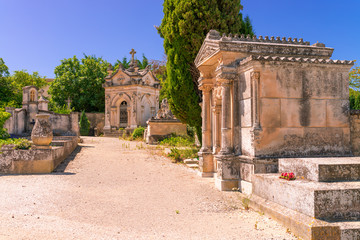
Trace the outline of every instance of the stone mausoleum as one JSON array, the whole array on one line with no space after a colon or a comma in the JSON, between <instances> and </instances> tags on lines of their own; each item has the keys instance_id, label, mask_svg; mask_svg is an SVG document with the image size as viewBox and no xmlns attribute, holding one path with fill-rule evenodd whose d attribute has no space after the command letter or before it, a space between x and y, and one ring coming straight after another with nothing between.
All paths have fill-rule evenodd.
<instances>
[{"instance_id":1,"label":"stone mausoleum","mask_svg":"<svg viewBox=\"0 0 360 240\"><path fill-rule=\"evenodd\" d=\"M270 215L304 239L360 239L360 157L353 157L350 139L355 126L350 127L349 90L349 71L355 61L330 60L334 49L318 42L311 45L302 39L290 38L222 35L211 29L194 61L200 72L199 85L203 95L202 110L202 147L199 153L199 165L202 176L214 177L216 187L221 190L231 190L235 188L248 195L247 200L251 206ZM295 181L287 181L279 178L281 172L294 172L297 177Z\"/></svg>"},{"instance_id":2,"label":"stone mausoleum","mask_svg":"<svg viewBox=\"0 0 360 240\"><path fill-rule=\"evenodd\" d=\"M277 171L277 158L282 157L307 156L351 156L348 89L348 73L353 64L352 61L330 60L333 50L320 43L310 44L301 39L240 36L221 36L217 31L210 31L205 40L195 61L200 73L199 86L203 93L202 111L203 115L203 146L200 152L202 161L201 168L204 175L212 175L217 172L217 183L219 188L237 187L239 179L250 181L249 174L256 172Z\"/></svg>"},{"instance_id":3,"label":"stone mausoleum","mask_svg":"<svg viewBox=\"0 0 360 240\"><path fill-rule=\"evenodd\" d=\"M153 74L149 67L140 70L134 57L135 53L133 48L130 53L132 56L129 69L126 69L120 64L119 68L114 72L111 66L109 66L108 75L105 79L104 87L105 89L105 121L104 132L105 136L116 133L121 128L130 130L140 126L146 126L146 121L157 114L159 106L159 100L160 82Z\"/></svg>"}]
</instances>

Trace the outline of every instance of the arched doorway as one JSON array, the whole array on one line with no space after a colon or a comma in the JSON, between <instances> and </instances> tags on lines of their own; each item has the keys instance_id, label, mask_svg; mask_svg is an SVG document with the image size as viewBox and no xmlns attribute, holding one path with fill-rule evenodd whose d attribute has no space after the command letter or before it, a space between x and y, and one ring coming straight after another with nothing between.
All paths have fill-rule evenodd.
<instances>
[{"instance_id":1,"label":"arched doorway","mask_svg":"<svg viewBox=\"0 0 360 240\"><path fill-rule=\"evenodd\" d=\"M128 116L127 107L127 103L126 101L122 101L120 105L120 128L126 128L128 125Z\"/></svg>"}]
</instances>

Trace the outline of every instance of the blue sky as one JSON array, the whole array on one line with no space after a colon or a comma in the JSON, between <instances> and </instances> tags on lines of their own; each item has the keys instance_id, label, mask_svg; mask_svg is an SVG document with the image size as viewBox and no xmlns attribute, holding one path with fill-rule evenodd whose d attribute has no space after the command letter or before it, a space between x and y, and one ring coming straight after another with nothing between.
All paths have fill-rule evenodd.
<instances>
[{"instance_id":1,"label":"blue sky","mask_svg":"<svg viewBox=\"0 0 360 240\"><path fill-rule=\"evenodd\" d=\"M81 57L83 53L102 57L112 63L128 55L132 47L136 50L138 59L143 53L150 59L162 59L164 55L162 41L153 25L160 25L163 16L162 7L163 0L36 0L0 0L0 54L11 71L25 69L30 72L37 71L43 76L54 77L54 68L60 64L60 60L74 56ZM312 44L317 41L325 43L329 47L335 48L332 59L360 60L360 0L354 0L301 0L241 0L244 7L243 13L250 16L257 35L302 38Z\"/></svg>"}]
</instances>

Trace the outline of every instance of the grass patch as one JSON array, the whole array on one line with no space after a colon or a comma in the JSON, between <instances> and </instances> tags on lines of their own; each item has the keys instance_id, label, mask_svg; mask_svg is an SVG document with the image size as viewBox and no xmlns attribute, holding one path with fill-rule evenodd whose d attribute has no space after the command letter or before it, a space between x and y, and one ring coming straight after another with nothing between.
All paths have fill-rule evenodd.
<instances>
[{"instance_id":1,"label":"grass patch","mask_svg":"<svg viewBox=\"0 0 360 240\"><path fill-rule=\"evenodd\" d=\"M178 147L193 147L195 146L193 137L187 136L178 136L173 134L171 137L166 138L158 143L161 144L159 145Z\"/></svg>"},{"instance_id":2,"label":"grass patch","mask_svg":"<svg viewBox=\"0 0 360 240\"><path fill-rule=\"evenodd\" d=\"M168 157L172 158L174 161L175 162L180 162L184 160L185 159L192 158L196 158L198 157L197 152L198 154L199 149L195 148L188 148L184 149L174 148L170 148L171 152L168 155Z\"/></svg>"},{"instance_id":3,"label":"grass patch","mask_svg":"<svg viewBox=\"0 0 360 240\"><path fill-rule=\"evenodd\" d=\"M29 140L20 138L20 139L9 138L7 139L0 139L0 148L5 145L14 145L14 149L23 149L25 150L30 148L31 146L31 144Z\"/></svg>"}]
</instances>

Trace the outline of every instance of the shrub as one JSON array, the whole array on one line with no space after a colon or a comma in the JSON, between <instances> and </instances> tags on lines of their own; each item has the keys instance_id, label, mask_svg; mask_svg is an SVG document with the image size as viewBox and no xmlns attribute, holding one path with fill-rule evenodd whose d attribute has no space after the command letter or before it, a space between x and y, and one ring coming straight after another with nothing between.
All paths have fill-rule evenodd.
<instances>
[{"instance_id":1,"label":"shrub","mask_svg":"<svg viewBox=\"0 0 360 240\"><path fill-rule=\"evenodd\" d=\"M3 128L4 123L5 125L6 120L8 120L11 116L12 115L4 110L5 109L0 108L0 139L6 139L10 137L11 136L7 133L7 129Z\"/></svg>"},{"instance_id":2,"label":"shrub","mask_svg":"<svg viewBox=\"0 0 360 240\"><path fill-rule=\"evenodd\" d=\"M89 135L90 127L90 122L87 117L84 110L83 112L82 110L82 113L80 119L79 125L80 129L80 135L83 136L87 136Z\"/></svg>"},{"instance_id":3,"label":"shrub","mask_svg":"<svg viewBox=\"0 0 360 240\"><path fill-rule=\"evenodd\" d=\"M132 139L138 139L143 138L145 129L144 127L139 127L135 129L132 134Z\"/></svg>"},{"instance_id":4,"label":"shrub","mask_svg":"<svg viewBox=\"0 0 360 240\"><path fill-rule=\"evenodd\" d=\"M178 162L183 160L185 159L192 158L196 158L198 157L197 152L198 154L198 149L196 148L189 148L185 149L171 148L170 151L172 151L168 154L168 158L169 157L174 159L174 162Z\"/></svg>"},{"instance_id":5,"label":"shrub","mask_svg":"<svg viewBox=\"0 0 360 240\"><path fill-rule=\"evenodd\" d=\"M16 139L10 138L8 139L0 139L0 148L5 145L14 145L14 149L29 149L31 146L31 144L29 140L20 138L21 139Z\"/></svg>"},{"instance_id":6,"label":"shrub","mask_svg":"<svg viewBox=\"0 0 360 240\"><path fill-rule=\"evenodd\" d=\"M190 147L194 146L194 141L191 137L187 136L177 136L173 134L171 137L167 138L166 138L158 143L161 145L179 147Z\"/></svg>"}]
</instances>

